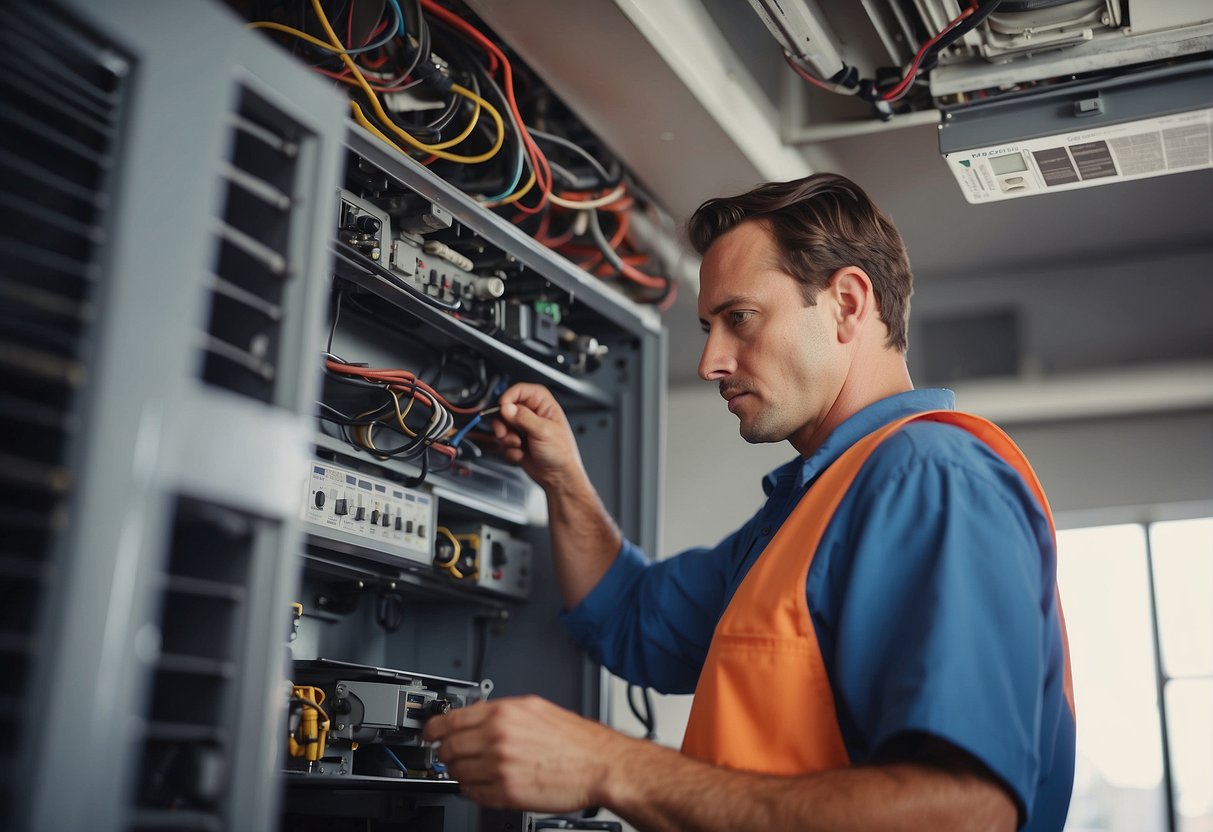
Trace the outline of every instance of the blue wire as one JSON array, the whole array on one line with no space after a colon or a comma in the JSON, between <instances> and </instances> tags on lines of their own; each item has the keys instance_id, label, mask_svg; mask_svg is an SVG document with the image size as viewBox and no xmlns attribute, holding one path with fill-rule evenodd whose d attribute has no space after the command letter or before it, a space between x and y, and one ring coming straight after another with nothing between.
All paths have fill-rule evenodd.
<instances>
[{"instance_id":1,"label":"blue wire","mask_svg":"<svg viewBox=\"0 0 1213 832\"><path fill-rule=\"evenodd\" d=\"M355 49L346 49L344 54L352 55L370 51L381 47L397 36L394 30L393 32L375 43ZM397 17L397 25L392 27L392 30L400 29L403 30L404 24L404 17L398 4L397 0L389 0Z\"/></svg>"},{"instance_id":2,"label":"blue wire","mask_svg":"<svg viewBox=\"0 0 1213 832\"><path fill-rule=\"evenodd\" d=\"M467 433L481 422L481 414L479 412L453 436L449 444L457 448Z\"/></svg>"},{"instance_id":3,"label":"blue wire","mask_svg":"<svg viewBox=\"0 0 1213 832\"><path fill-rule=\"evenodd\" d=\"M517 159L516 168L512 183L500 194L487 198L485 202L496 202L510 195L518 187L524 167L523 141L520 139L518 146Z\"/></svg>"},{"instance_id":4,"label":"blue wire","mask_svg":"<svg viewBox=\"0 0 1213 832\"><path fill-rule=\"evenodd\" d=\"M399 22L398 31L398 36L403 37L407 36L407 31L405 23L405 18L399 5L398 0L389 0L395 10Z\"/></svg>"},{"instance_id":5,"label":"blue wire","mask_svg":"<svg viewBox=\"0 0 1213 832\"><path fill-rule=\"evenodd\" d=\"M383 749L402 771L407 777L409 773L407 768L391 750L391 749L384 744Z\"/></svg>"}]
</instances>

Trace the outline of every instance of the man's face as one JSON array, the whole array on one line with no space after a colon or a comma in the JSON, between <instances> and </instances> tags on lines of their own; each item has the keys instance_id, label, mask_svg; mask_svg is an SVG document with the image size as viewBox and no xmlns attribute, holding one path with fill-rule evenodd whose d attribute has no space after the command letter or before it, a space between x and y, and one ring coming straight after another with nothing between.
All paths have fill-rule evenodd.
<instances>
[{"instance_id":1,"label":"man's face","mask_svg":"<svg viewBox=\"0 0 1213 832\"><path fill-rule=\"evenodd\" d=\"M799 284L780 267L776 244L764 225L747 220L716 240L703 258L698 309L707 337L698 372L704 380L717 382L731 412L740 418L740 433L749 443L789 441L803 452L834 404L846 376L846 356L836 336L833 304L828 291L819 293L815 306L807 306Z\"/></svg>"}]
</instances>

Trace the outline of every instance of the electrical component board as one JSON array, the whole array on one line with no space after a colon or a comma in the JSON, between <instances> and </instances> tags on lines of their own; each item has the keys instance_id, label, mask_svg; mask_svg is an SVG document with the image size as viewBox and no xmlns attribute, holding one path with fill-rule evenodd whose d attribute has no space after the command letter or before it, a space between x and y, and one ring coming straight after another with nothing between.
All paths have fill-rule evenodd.
<instances>
[{"instance_id":1,"label":"electrical component board","mask_svg":"<svg viewBox=\"0 0 1213 832\"><path fill-rule=\"evenodd\" d=\"M312 463L303 501L303 519L313 525L312 533L323 537L366 547L378 555L416 565L429 564L437 511L437 498L428 493L330 463L317 460Z\"/></svg>"},{"instance_id":2,"label":"electrical component board","mask_svg":"<svg viewBox=\"0 0 1213 832\"><path fill-rule=\"evenodd\" d=\"M342 777L357 775L442 781L449 780L444 767L435 759L433 747L420 737L428 718L487 698L493 687L491 680L475 682L331 660L321 659L294 663L294 683L310 689L315 701L321 703L325 712L322 747L311 755L292 755L289 769L310 775ZM299 748L297 727L289 739ZM300 723L311 706L302 705Z\"/></svg>"}]
</instances>

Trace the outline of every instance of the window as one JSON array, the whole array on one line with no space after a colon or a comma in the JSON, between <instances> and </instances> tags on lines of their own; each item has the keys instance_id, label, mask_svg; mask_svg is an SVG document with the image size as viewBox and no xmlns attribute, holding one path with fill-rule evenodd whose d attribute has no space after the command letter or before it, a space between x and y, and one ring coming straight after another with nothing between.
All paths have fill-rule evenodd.
<instances>
[{"instance_id":1,"label":"window","mask_svg":"<svg viewBox=\"0 0 1213 832\"><path fill-rule=\"evenodd\" d=\"M1074 793L1067 829L1112 832L1213 832L1213 518L1197 520L1099 527L1058 532L1058 579L1069 632L1078 718L1078 749Z\"/></svg>"}]
</instances>

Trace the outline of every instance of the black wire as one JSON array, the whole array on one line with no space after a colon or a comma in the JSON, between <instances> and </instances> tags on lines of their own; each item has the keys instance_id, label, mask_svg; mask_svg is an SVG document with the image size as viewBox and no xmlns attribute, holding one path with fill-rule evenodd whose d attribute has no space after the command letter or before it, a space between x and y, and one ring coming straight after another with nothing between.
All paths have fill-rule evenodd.
<instances>
[{"instance_id":1,"label":"black wire","mask_svg":"<svg viewBox=\"0 0 1213 832\"><path fill-rule=\"evenodd\" d=\"M414 53L408 66L400 75L402 82L412 74L423 58L428 58L430 50L430 38L428 25L422 12L420 0L414 0L411 4L417 22L416 26L418 46L413 48L407 38L404 39L405 50ZM408 27L408 19L406 14L406 30Z\"/></svg>"},{"instance_id":2,"label":"black wire","mask_svg":"<svg viewBox=\"0 0 1213 832\"><path fill-rule=\"evenodd\" d=\"M334 314L328 337L326 351L328 354L332 355L332 347L335 333L341 312L342 302L345 292L341 287L336 287L336 298L334 304Z\"/></svg>"},{"instance_id":3,"label":"black wire","mask_svg":"<svg viewBox=\"0 0 1213 832\"><path fill-rule=\"evenodd\" d=\"M487 650L487 643L489 635L489 619L484 616L475 616L474 653L472 667L472 680L478 682L483 679Z\"/></svg>"},{"instance_id":4,"label":"black wire","mask_svg":"<svg viewBox=\"0 0 1213 832\"><path fill-rule=\"evenodd\" d=\"M645 739L656 740L656 725L654 709L649 688L629 684L627 690L627 699L629 708L634 717L641 723L645 730ZM643 715L634 698L634 694L638 690L642 693Z\"/></svg>"},{"instance_id":5,"label":"black wire","mask_svg":"<svg viewBox=\"0 0 1213 832\"><path fill-rule=\"evenodd\" d=\"M523 173L533 168L529 154L526 150L523 135L523 127L518 121L508 99L489 71L463 46L465 42L461 34L452 30L441 21L435 21L436 27L448 38L446 50L460 65L471 68L474 75L478 75L485 85L486 90L492 90L514 132L517 142L522 145ZM515 164L515 157L511 154L508 158L508 166L504 175L507 182L512 176L512 171ZM482 188L470 184L463 187L464 190L482 190ZM460 166L460 172L464 171L468 166ZM498 156L505 157L505 153Z\"/></svg>"},{"instance_id":6,"label":"black wire","mask_svg":"<svg viewBox=\"0 0 1213 832\"><path fill-rule=\"evenodd\" d=\"M429 472L428 454L423 453L421 457L420 472L418 476L406 479L403 484L408 488L415 488L424 482Z\"/></svg>"},{"instance_id":7,"label":"black wire","mask_svg":"<svg viewBox=\"0 0 1213 832\"><path fill-rule=\"evenodd\" d=\"M937 66L940 54L958 40L983 22L1000 4L1001 0L988 0L988 2L979 5L978 10L937 41L925 54L918 67L918 74L928 72Z\"/></svg>"}]
</instances>

